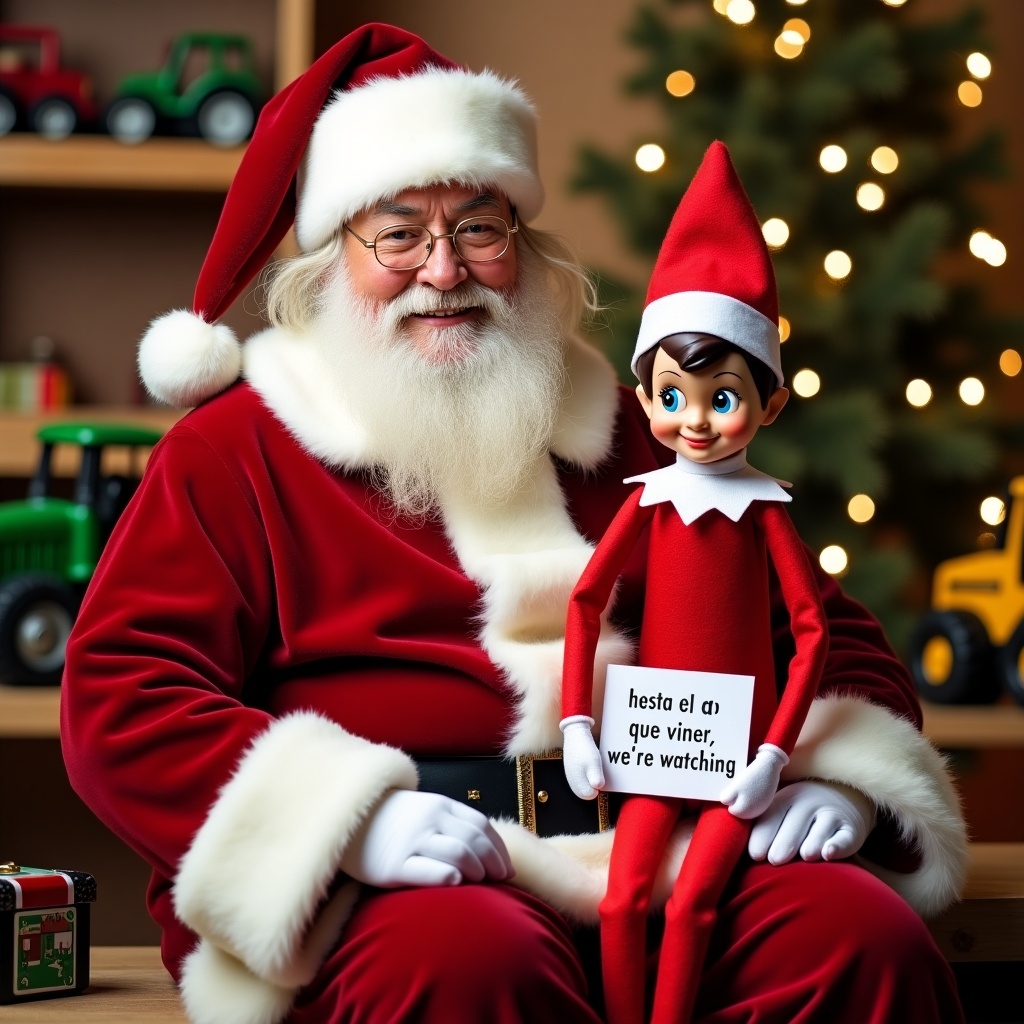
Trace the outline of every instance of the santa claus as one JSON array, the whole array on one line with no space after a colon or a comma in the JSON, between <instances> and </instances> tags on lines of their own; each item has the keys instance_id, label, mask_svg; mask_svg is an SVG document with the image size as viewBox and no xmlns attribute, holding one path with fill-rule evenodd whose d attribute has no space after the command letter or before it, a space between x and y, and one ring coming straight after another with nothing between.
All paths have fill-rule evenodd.
<instances>
[{"instance_id":1,"label":"santa claus","mask_svg":"<svg viewBox=\"0 0 1024 1024\"><path fill-rule=\"evenodd\" d=\"M574 333L590 292L566 249L530 224L542 207L532 106L515 83L455 66L406 31L374 24L350 34L266 106L230 191L189 310L156 320L140 346L140 372L154 396L193 409L157 445L141 486L107 546L69 644L61 727L70 779L91 808L154 867L148 907L163 931L163 955L195 1023L388 1021L595 1024L600 985L588 985L586 948L604 887L611 832L578 817L571 796L539 786L543 752L558 748L563 634L568 595L626 493L622 478L660 465L642 411L602 357ZM818 780L814 808L763 819L769 862L745 862L724 897L697 1007L697 1018L893 1022L959 1020L952 979L919 917L954 900L964 872L964 829L942 761L921 737L913 688L873 619L822 575L831 642L819 693L786 773ZM856 863L819 865L805 842L813 820L842 813L839 794L877 809L879 823ZM269 328L240 345L217 317L248 287L293 221L300 255L280 269L266 293ZM629 659L643 595L644 552L628 563L601 629L596 668ZM654 902L662 901L684 855L689 825L683 821L667 854ZM775 643L784 664L790 635L778 601Z\"/></svg>"}]
</instances>

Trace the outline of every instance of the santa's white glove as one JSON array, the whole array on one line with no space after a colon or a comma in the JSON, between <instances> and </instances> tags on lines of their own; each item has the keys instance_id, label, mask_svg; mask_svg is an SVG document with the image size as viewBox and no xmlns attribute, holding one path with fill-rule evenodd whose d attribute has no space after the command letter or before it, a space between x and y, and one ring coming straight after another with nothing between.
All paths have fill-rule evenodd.
<instances>
[{"instance_id":1,"label":"santa's white glove","mask_svg":"<svg viewBox=\"0 0 1024 1024\"><path fill-rule=\"evenodd\" d=\"M798 854L805 861L831 861L851 856L858 851L875 825L876 811L872 802L860 792L840 784L811 781L800 781L781 789L776 795L767 811L753 827L748 846L750 857L756 861L767 859L773 865L785 864Z\"/></svg>"},{"instance_id":2,"label":"santa's white glove","mask_svg":"<svg viewBox=\"0 0 1024 1024\"><path fill-rule=\"evenodd\" d=\"M788 755L777 745L767 743L760 745L753 761L743 769L721 793L719 798L737 818L748 819L757 817L767 809L778 788L781 772L789 760Z\"/></svg>"},{"instance_id":3,"label":"santa's white glove","mask_svg":"<svg viewBox=\"0 0 1024 1024\"><path fill-rule=\"evenodd\" d=\"M583 799L592 800L605 785L605 779L600 752L592 736L593 718L581 715L566 718L559 723L563 736L563 768L570 787L575 795Z\"/></svg>"},{"instance_id":4,"label":"santa's white glove","mask_svg":"<svg viewBox=\"0 0 1024 1024\"><path fill-rule=\"evenodd\" d=\"M505 881L515 873L503 841L484 814L447 797L419 791L395 790L387 793L348 843L341 861L341 869L353 878L370 885L381 887L458 885L462 882Z\"/></svg>"}]
</instances>

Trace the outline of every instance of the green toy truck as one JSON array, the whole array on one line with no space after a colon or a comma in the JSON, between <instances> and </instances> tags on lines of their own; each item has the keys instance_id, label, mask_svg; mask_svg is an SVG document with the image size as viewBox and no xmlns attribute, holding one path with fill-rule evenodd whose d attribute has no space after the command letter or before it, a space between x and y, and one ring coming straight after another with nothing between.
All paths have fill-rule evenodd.
<instances>
[{"instance_id":1,"label":"green toy truck","mask_svg":"<svg viewBox=\"0 0 1024 1024\"><path fill-rule=\"evenodd\" d=\"M100 423L57 423L46 425L37 432L43 449L26 500L0 503L0 682L15 685L59 685L63 671L66 645L82 597L109 534L137 486L140 473L118 474L104 473L102 453L112 445L130 449L130 468L134 467L139 449L152 447L162 434L146 428ZM81 449L81 461L72 499L52 496L52 460L56 445L74 445Z\"/></svg>"},{"instance_id":2,"label":"green toy truck","mask_svg":"<svg viewBox=\"0 0 1024 1024\"><path fill-rule=\"evenodd\" d=\"M256 73L251 44L245 36L210 32L181 34L172 43L166 61L158 71L128 75L119 82L116 97L107 110L104 121L110 134L123 142L138 143L157 133L197 135L215 145L227 147L239 144L251 135L262 100L262 85Z\"/></svg>"}]
</instances>

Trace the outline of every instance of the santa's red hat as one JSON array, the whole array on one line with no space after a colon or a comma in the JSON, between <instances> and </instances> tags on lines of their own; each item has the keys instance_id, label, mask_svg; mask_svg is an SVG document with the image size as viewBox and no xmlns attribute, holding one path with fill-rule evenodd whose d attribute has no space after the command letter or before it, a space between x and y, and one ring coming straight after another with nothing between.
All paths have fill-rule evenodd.
<instances>
[{"instance_id":1,"label":"santa's red hat","mask_svg":"<svg viewBox=\"0 0 1024 1024\"><path fill-rule=\"evenodd\" d=\"M688 332L709 334L725 339L768 365L782 385L777 289L770 255L754 210L740 182L725 145L716 141L711 145L675 213L655 263L632 363L635 373L639 357L671 334Z\"/></svg>"},{"instance_id":2,"label":"santa's red hat","mask_svg":"<svg viewBox=\"0 0 1024 1024\"><path fill-rule=\"evenodd\" d=\"M450 182L498 188L508 196L522 222L537 216L544 199L538 171L535 110L516 84L488 71L474 73L451 62L410 32L385 24L368 24L341 40L265 105L232 184L197 283L191 311L177 310L155 319L140 342L139 371L146 388L160 400L176 406L194 405L232 383L240 373L241 349L231 329L216 321L256 276L294 221L299 248L306 253L328 242L346 220L369 205L406 189Z\"/></svg>"}]
</instances>

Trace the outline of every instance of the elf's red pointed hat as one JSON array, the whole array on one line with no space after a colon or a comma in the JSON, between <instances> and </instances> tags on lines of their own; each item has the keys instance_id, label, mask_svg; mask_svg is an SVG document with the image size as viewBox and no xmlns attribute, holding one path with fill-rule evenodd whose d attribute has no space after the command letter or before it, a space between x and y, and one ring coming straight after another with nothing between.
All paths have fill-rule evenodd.
<instances>
[{"instance_id":1,"label":"elf's red pointed hat","mask_svg":"<svg viewBox=\"0 0 1024 1024\"><path fill-rule=\"evenodd\" d=\"M655 262L632 364L635 373L639 357L669 335L686 332L704 333L721 337L755 356L773 370L780 385L784 380L781 366L777 289L770 255L754 210L740 182L725 145L716 141L710 147L678 207Z\"/></svg>"},{"instance_id":2,"label":"elf's red pointed hat","mask_svg":"<svg viewBox=\"0 0 1024 1024\"><path fill-rule=\"evenodd\" d=\"M510 199L520 220L529 222L540 210L544 197L538 171L535 110L517 85L488 71L474 73L449 61L412 33L386 24L367 24L342 39L265 105L234 179L198 279L191 311L177 310L156 319L144 335L139 350L139 372L146 387L156 398L175 406L191 406L233 383L241 369L241 348L231 329L215 322L254 279L294 221L299 248L305 253L324 245L356 212L402 190L448 182L500 188Z\"/></svg>"}]
</instances>

